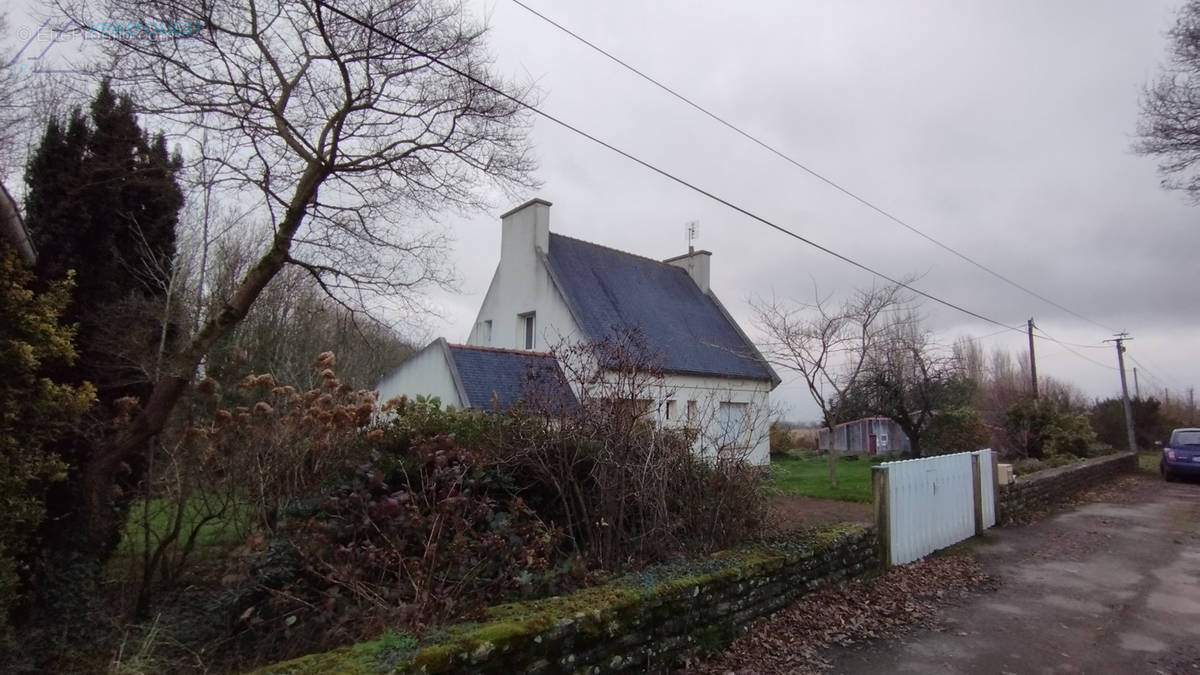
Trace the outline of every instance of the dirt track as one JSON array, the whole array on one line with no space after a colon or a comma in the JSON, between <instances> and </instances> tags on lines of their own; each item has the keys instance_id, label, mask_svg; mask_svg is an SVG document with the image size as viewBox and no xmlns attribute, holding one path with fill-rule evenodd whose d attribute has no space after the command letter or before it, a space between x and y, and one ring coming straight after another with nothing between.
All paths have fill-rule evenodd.
<instances>
[{"instance_id":1,"label":"dirt track","mask_svg":"<svg viewBox=\"0 0 1200 675\"><path fill-rule=\"evenodd\" d=\"M872 523L874 516L872 503L854 502L815 498L797 495L777 495L771 498L768 527L779 532L816 527L843 522Z\"/></svg>"},{"instance_id":2,"label":"dirt track","mask_svg":"<svg viewBox=\"0 0 1200 675\"><path fill-rule=\"evenodd\" d=\"M1058 514L1031 526L994 529L974 549L985 570L1002 580L998 592L976 596L964 604L946 609L940 629L914 632L902 640L881 642L829 654L836 673L997 673L1200 673L1200 483L1169 484L1147 477L1131 483L1132 490Z\"/></svg>"}]
</instances>

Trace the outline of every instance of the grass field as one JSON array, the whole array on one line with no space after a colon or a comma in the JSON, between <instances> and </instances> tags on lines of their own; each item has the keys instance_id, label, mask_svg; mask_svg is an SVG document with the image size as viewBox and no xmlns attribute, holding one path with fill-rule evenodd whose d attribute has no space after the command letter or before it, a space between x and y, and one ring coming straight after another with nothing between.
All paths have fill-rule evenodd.
<instances>
[{"instance_id":1,"label":"grass field","mask_svg":"<svg viewBox=\"0 0 1200 675\"><path fill-rule=\"evenodd\" d=\"M773 457L771 463L771 476L768 486L773 492L785 494L797 494L812 497L853 501L868 502L872 500L871 467L884 459L875 460L839 458L837 466L838 488L832 489L829 484L829 466L827 457L804 457L796 455L787 455L780 457Z\"/></svg>"},{"instance_id":2,"label":"grass field","mask_svg":"<svg viewBox=\"0 0 1200 675\"><path fill-rule=\"evenodd\" d=\"M201 495L188 502L180 520L180 532L170 552L171 557L177 556L194 529L198 533L189 560L202 559L239 541L250 528L251 510L247 505L230 499L226 508L218 517L209 518L205 516L220 509L218 500ZM112 579L127 577L133 572L140 569L146 545L145 519L149 517L150 543L152 551L174 528L177 513L171 501L156 498L147 503L142 500L135 501L130 510L121 542L108 564L108 576Z\"/></svg>"}]
</instances>

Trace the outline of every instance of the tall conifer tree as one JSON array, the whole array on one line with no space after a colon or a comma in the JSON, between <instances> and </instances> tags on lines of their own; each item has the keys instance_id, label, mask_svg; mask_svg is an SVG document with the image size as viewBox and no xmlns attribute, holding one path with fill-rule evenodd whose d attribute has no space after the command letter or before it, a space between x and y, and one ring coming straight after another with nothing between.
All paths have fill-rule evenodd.
<instances>
[{"instance_id":1,"label":"tall conifer tree","mask_svg":"<svg viewBox=\"0 0 1200 675\"><path fill-rule=\"evenodd\" d=\"M175 248L175 228L184 197L176 179L182 161L170 155L163 135L150 136L139 128L132 100L113 91L108 81L102 83L87 113L76 109L67 121L51 120L27 168L26 222L39 255L35 269L39 284L48 288L74 271L75 287L64 320L77 325L78 362L56 375L63 382L95 384L97 396L87 433L76 433L56 447L74 477L83 475L112 439L119 400L130 395L144 401L151 391L154 374L144 364L153 363L163 326L170 326L166 310ZM56 484L47 497L48 524L42 536L46 548L37 590L45 620L59 621L87 605L100 567L117 544L125 514L143 476L147 448L121 469L101 494L86 494L80 479ZM94 534L99 530L107 535L99 542ZM97 528L96 517L107 520Z\"/></svg>"}]
</instances>

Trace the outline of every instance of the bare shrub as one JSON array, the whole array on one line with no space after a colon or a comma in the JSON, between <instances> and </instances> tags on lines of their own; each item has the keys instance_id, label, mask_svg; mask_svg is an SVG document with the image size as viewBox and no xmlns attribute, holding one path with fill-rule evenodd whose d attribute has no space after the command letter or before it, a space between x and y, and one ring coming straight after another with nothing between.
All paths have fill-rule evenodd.
<instances>
[{"instance_id":1,"label":"bare shrub","mask_svg":"<svg viewBox=\"0 0 1200 675\"><path fill-rule=\"evenodd\" d=\"M693 420L689 427L660 427L654 423L653 410L672 395L656 356L647 351L638 333L630 329L603 340L560 347L555 354L579 396L578 406L565 406L531 391L529 408L508 413L494 438L494 460L508 465L515 476L550 493L547 516L563 527L577 551L594 567L612 569L689 552L705 552L720 549L754 534L766 509L760 491L762 471L746 463L747 445L701 438L705 420Z\"/></svg>"}]
</instances>

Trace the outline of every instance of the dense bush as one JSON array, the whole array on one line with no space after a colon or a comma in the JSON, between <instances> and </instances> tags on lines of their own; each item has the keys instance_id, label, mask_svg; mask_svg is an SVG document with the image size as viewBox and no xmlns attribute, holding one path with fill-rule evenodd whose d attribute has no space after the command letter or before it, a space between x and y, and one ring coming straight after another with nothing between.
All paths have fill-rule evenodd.
<instances>
[{"instance_id":1,"label":"dense bush","mask_svg":"<svg viewBox=\"0 0 1200 675\"><path fill-rule=\"evenodd\" d=\"M1149 449L1154 447L1154 443L1165 441L1174 427L1184 426L1183 422L1164 413L1162 402L1153 397L1131 399L1131 410L1133 417L1137 444L1140 449ZM1112 446L1124 449L1128 447L1128 439L1123 401L1117 397L1096 402L1090 414L1091 424L1100 440Z\"/></svg>"},{"instance_id":2,"label":"dense bush","mask_svg":"<svg viewBox=\"0 0 1200 675\"><path fill-rule=\"evenodd\" d=\"M769 452L772 457L780 456L788 453L795 446L789 429L776 422L771 424L769 431Z\"/></svg>"},{"instance_id":3,"label":"dense bush","mask_svg":"<svg viewBox=\"0 0 1200 675\"><path fill-rule=\"evenodd\" d=\"M988 446L990 433L977 410L967 405L947 406L935 413L925 433L925 446L928 454L944 454L977 450Z\"/></svg>"},{"instance_id":4,"label":"dense bush","mask_svg":"<svg viewBox=\"0 0 1200 675\"><path fill-rule=\"evenodd\" d=\"M163 632L161 654L207 653L206 668L234 670L363 639L391 627L417 636L435 624L478 616L485 606L518 598L561 593L608 574L683 555L724 549L757 534L764 510L761 469L746 465L736 448L706 452L689 428L661 428L642 417L644 390L630 382L654 383L652 367L609 379L627 389L594 389L572 406L525 408L488 413L447 409L430 399L399 399L376 407L367 393L351 391L333 374L333 356L325 353L318 362L323 385L300 393L264 374L247 378L234 399L244 404L251 393L258 402L228 408L211 383L199 387L209 397L192 405L193 421L168 476L193 473L187 487L164 478L157 498L191 504L218 491L235 496L248 508L250 537L205 564L220 577L220 590L198 593L163 588L156 597L172 602Z\"/></svg>"},{"instance_id":5,"label":"dense bush","mask_svg":"<svg viewBox=\"0 0 1200 675\"><path fill-rule=\"evenodd\" d=\"M31 290L32 275L8 245L0 241L0 467L0 508L4 511L0 523L0 653L3 649L9 614L22 600L33 534L46 514L45 496L48 485L66 478L68 466L47 447L75 424L94 399L94 390L88 383L74 388L46 378L47 368L69 364L75 359L74 330L59 321L69 300L70 282L57 283L39 294Z\"/></svg>"},{"instance_id":6,"label":"dense bush","mask_svg":"<svg viewBox=\"0 0 1200 675\"><path fill-rule=\"evenodd\" d=\"M1005 430L1011 443L1026 457L1045 460L1063 456L1082 458L1097 456L1111 451L1111 447L1101 442L1092 427L1087 415L1060 408L1049 402L1041 402L1025 399L1010 407L1005 416Z\"/></svg>"},{"instance_id":7,"label":"dense bush","mask_svg":"<svg viewBox=\"0 0 1200 675\"><path fill-rule=\"evenodd\" d=\"M368 638L389 627L420 635L427 625L475 615L488 604L559 589L561 568L552 570L551 566L562 559L561 534L548 526L517 496L499 466L489 466L446 434L408 433L398 423L354 466L330 481L316 496L291 503L271 540L261 539L257 561L285 550L288 565L272 587L239 613L238 629L255 637L250 642L256 650L271 644L276 659ZM254 564L243 569L242 586L261 584Z\"/></svg>"}]
</instances>

